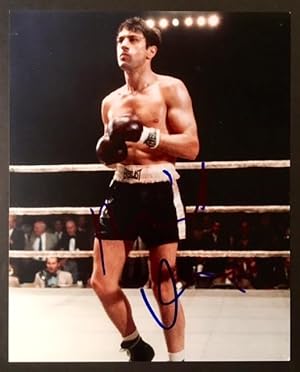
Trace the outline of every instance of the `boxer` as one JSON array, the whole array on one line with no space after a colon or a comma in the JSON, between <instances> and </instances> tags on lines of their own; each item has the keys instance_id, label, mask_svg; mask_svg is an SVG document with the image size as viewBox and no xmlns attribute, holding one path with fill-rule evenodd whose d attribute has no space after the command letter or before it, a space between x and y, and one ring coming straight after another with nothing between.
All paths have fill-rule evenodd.
<instances>
[{"instance_id":1,"label":"boxer","mask_svg":"<svg viewBox=\"0 0 300 372\"><path fill-rule=\"evenodd\" d=\"M109 188L106 200L100 214L100 227L102 239L94 238L94 264L91 285L101 302L108 316L123 337L121 347L128 351L129 361L151 361L154 356L154 349L143 340L133 318L129 301L118 284L126 258L134 240L140 236L149 250L152 285L153 292L158 304L162 321L166 325L171 324L174 317L174 291L169 271L166 267L162 267L163 272L158 275L161 260L167 260L171 269L175 274L176 254L179 239L185 239L185 227L184 210L177 184L179 176L175 169L176 157L194 160L199 152L199 142L191 98L183 82L177 78L155 73L152 69L151 63L158 51L161 41L161 35L158 29L148 27L143 19L136 17L125 20L119 27L116 40L117 58L118 64L124 74L125 83L104 98L101 105L101 115L104 126L104 134L97 143L96 150L99 161L116 169ZM184 342L185 320L182 306L179 302L177 319L173 327L164 329L165 337L170 361L184 361ZM105 273L101 262L100 244L105 261Z\"/></svg>"}]
</instances>

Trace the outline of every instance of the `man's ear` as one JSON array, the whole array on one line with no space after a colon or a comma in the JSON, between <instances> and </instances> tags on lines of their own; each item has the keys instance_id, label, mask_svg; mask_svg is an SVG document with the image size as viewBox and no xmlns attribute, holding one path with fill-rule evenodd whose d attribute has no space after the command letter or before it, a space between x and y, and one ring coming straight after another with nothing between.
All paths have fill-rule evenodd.
<instances>
[{"instance_id":1,"label":"man's ear","mask_svg":"<svg viewBox=\"0 0 300 372\"><path fill-rule=\"evenodd\" d=\"M156 54L158 50L158 49L154 44L153 46L149 46L147 49L147 53L146 58L151 60Z\"/></svg>"}]
</instances>

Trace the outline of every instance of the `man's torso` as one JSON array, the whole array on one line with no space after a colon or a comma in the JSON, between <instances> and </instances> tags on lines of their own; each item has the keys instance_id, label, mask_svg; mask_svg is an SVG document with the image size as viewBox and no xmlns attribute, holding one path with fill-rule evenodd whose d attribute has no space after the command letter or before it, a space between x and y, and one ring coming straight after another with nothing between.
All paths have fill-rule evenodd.
<instances>
[{"instance_id":1,"label":"man's torso","mask_svg":"<svg viewBox=\"0 0 300 372\"><path fill-rule=\"evenodd\" d=\"M150 127L159 128L162 133L169 133L173 130L168 125L167 116L168 108L167 99L164 87L171 84L174 78L166 76L156 75L156 80L140 92L136 92L132 93L128 91L126 85L114 91L107 97L109 102L108 119L111 120L117 117L125 115L136 115L145 126ZM148 164L169 162L174 163L176 159L163 153L158 149L149 149L148 145L130 142L127 142L128 150L128 157L122 164Z\"/></svg>"}]
</instances>

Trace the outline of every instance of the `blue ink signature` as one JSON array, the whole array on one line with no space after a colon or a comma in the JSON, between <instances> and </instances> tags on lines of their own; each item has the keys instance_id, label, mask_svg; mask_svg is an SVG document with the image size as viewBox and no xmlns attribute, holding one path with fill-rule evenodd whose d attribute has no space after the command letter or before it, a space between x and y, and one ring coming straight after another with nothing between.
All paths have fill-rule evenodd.
<instances>
[{"instance_id":1,"label":"blue ink signature","mask_svg":"<svg viewBox=\"0 0 300 372\"><path fill-rule=\"evenodd\" d=\"M158 317L155 313L149 301L148 300L144 289L140 287L140 291L145 304L153 318L160 327L167 330L171 329L176 323L178 312L178 300L188 286L186 283L181 289L179 293L177 293L176 283L170 265L166 259L161 259L159 268L158 285L158 295L160 304L164 306L169 305L173 303L175 304L173 322L167 327ZM162 267L164 263L166 265L171 279L174 293L174 299L168 302L164 302L161 295L161 277ZM213 278L219 276L215 273L211 272L197 272L193 274L194 276L194 281L198 277ZM237 285L235 281L230 280L235 286L238 289L243 293L246 293L246 290Z\"/></svg>"},{"instance_id":2,"label":"blue ink signature","mask_svg":"<svg viewBox=\"0 0 300 372\"><path fill-rule=\"evenodd\" d=\"M166 259L161 259L160 261L158 277L158 293L159 301L161 305L166 306L171 305L173 302L175 307L174 310L174 315L172 323L168 326L163 323L158 317L155 313L152 307L147 298L144 288L140 288L141 295L149 311L154 319L161 328L168 330L172 328L175 324L177 319L178 311L178 299L182 294L186 288L183 288L178 294L176 287L176 282L171 269L170 265ZM161 278L162 272L162 268L165 263L171 280L174 293L174 297L170 302L166 302L162 299L161 288L162 279Z\"/></svg>"},{"instance_id":3,"label":"blue ink signature","mask_svg":"<svg viewBox=\"0 0 300 372\"><path fill-rule=\"evenodd\" d=\"M218 274L211 272L198 272L194 273L194 280L198 275L198 277L209 278L214 278L218 276ZM246 293L246 290L238 285L237 282L230 279L228 277L228 275L225 275L225 278L228 278L230 281L237 289L243 293Z\"/></svg>"},{"instance_id":4,"label":"blue ink signature","mask_svg":"<svg viewBox=\"0 0 300 372\"><path fill-rule=\"evenodd\" d=\"M164 168L163 173L167 175L170 181L171 185L173 184L173 179L171 173L165 169Z\"/></svg>"},{"instance_id":5,"label":"blue ink signature","mask_svg":"<svg viewBox=\"0 0 300 372\"><path fill-rule=\"evenodd\" d=\"M103 248L101 232L99 220L102 210L105 205L105 202L100 208L99 213L97 216L92 208L90 208L92 216L93 223L95 228L95 237L98 239L100 248L100 254L102 267L103 275L106 275L105 264Z\"/></svg>"}]
</instances>

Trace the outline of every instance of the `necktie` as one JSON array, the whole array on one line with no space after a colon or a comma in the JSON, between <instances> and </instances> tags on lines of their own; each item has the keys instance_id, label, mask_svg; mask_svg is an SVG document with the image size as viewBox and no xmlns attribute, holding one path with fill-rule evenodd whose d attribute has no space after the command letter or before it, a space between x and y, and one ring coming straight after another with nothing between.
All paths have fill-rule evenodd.
<instances>
[{"instance_id":1,"label":"necktie","mask_svg":"<svg viewBox=\"0 0 300 372\"><path fill-rule=\"evenodd\" d=\"M43 238L39 237L39 251L42 251L42 239Z\"/></svg>"}]
</instances>

